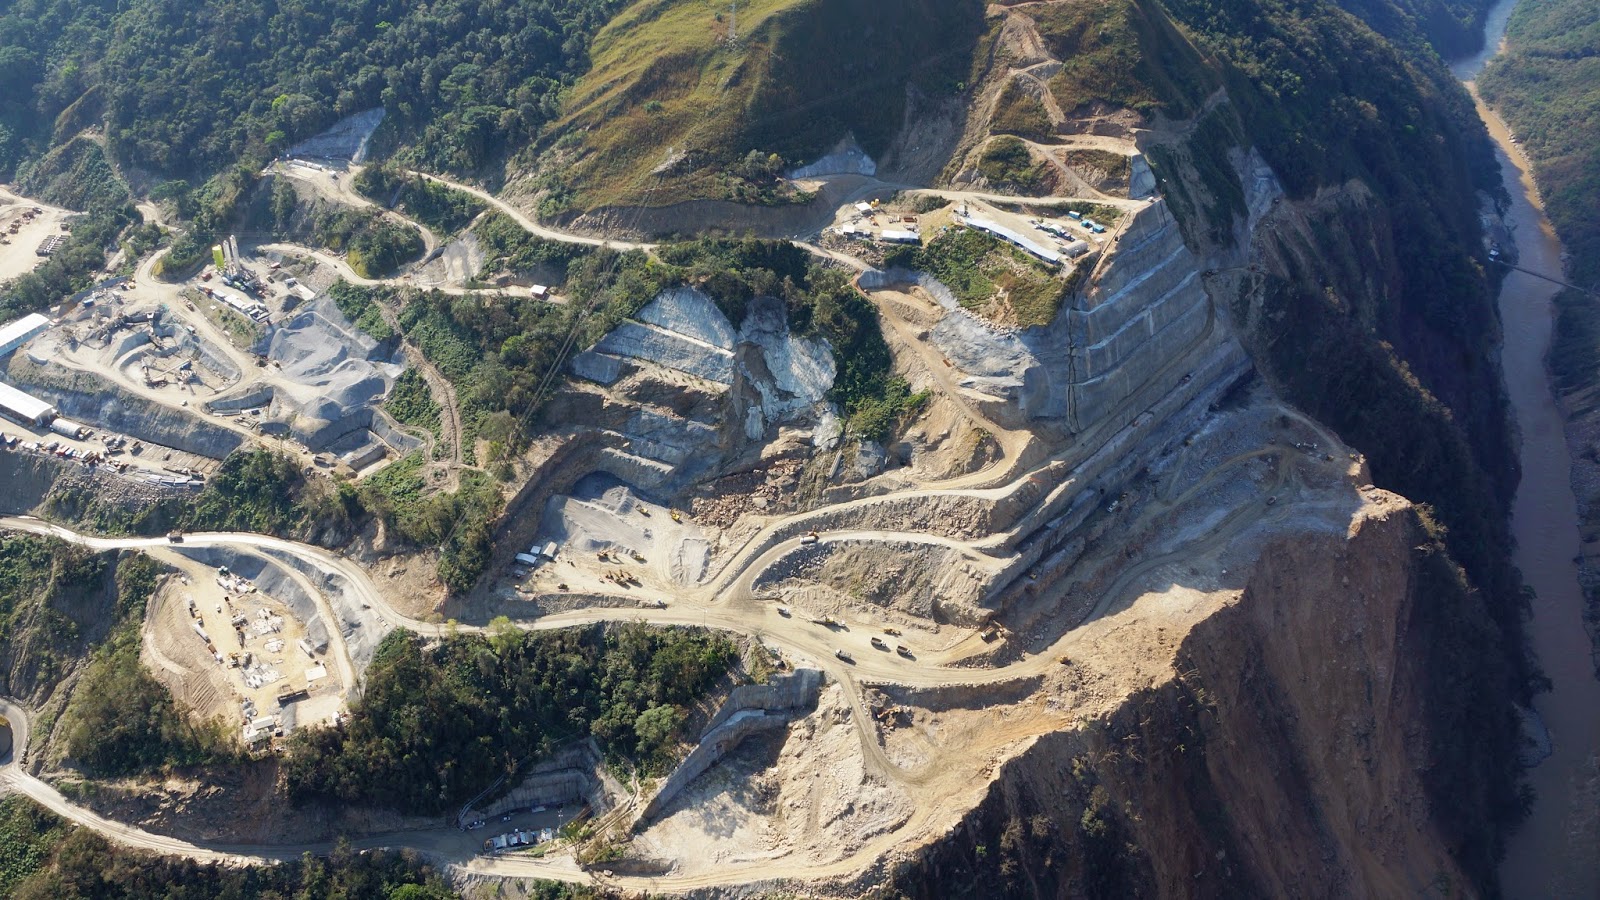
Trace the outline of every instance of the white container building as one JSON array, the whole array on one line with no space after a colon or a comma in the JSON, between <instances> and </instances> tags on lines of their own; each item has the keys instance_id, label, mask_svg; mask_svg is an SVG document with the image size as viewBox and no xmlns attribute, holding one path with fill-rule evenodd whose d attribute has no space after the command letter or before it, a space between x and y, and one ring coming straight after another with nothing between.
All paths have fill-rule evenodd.
<instances>
[{"instance_id":1,"label":"white container building","mask_svg":"<svg viewBox=\"0 0 1600 900\"><path fill-rule=\"evenodd\" d=\"M86 427L66 418L58 417L50 421L49 428L53 432L72 439L78 439L84 436L88 431Z\"/></svg>"}]
</instances>

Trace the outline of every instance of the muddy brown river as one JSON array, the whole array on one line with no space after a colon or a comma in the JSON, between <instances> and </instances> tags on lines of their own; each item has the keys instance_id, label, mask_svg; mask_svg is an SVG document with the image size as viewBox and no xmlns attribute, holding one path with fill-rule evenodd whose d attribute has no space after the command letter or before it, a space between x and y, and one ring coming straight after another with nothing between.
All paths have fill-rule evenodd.
<instances>
[{"instance_id":1,"label":"muddy brown river","mask_svg":"<svg viewBox=\"0 0 1600 900\"><path fill-rule=\"evenodd\" d=\"M1560 288L1533 275L1513 270L1504 282L1499 304L1504 330L1502 360L1510 401L1519 427L1522 477L1513 508L1512 529L1517 542L1514 560L1537 595L1528 629L1530 643L1554 689L1535 699L1535 707L1552 735L1553 754L1527 774L1537 796L1530 817L1510 839L1500 874L1507 898L1595 898L1600 895L1600 850L1593 831L1594 798L1579 786L1592 777L1600 744L1600 682L1593 677L1589 641L1582 622L1583 601L1575 559L1580 549L1576 502L1571 483L1569 451L1545 363L1554 319L1551 299ZM1479 105L1495 143L1511 205L1507 214L1524 269L1562 278L1561 246L1542 210L1527 162L1498 118ZM1484 51L1452 66L1456 75L1469 83L1501 46L1507 19L1517 0L1503 0L1490 14Z\"/></svg>"}]
</instances>

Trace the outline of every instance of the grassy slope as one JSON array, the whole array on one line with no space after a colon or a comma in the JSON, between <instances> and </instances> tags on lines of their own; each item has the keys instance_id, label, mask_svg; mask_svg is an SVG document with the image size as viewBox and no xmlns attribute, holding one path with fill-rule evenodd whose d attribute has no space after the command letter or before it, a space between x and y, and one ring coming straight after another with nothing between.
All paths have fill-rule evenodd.
<instances>
[{"instance_id":1,"label":"grassy slope","mask_svg":"<svg viewBox=\"0 0 1600 900\"><path fill-rule=\"evenodd\" d=\"M1043 265L1015 248L987 234L967 228L956 228L943 232L915 255L914 267L932 274L951 289L964 307L990 320L1023 327L1048 325L1054 318L1067 290L1066 283Z\"/></svg>"},{"instance_id":2,"label":"grassy slope","mask_svg":"<svg viewBox=\"0 0 1600 900\"><path fill-rule=\"evenodd\" d=\"M1197 110L1217 84L1208 64L1158 7L1133 0L1112 0L1100 3L1071 3L1034 7L1027 10L1052 54L1063 61L1063 70L1048 83L1062 109L1069 111L1097 101L1150 114L1158 109L1176 117L1186 117Z\"/></svg>"},{"instance_id":3,"label":"grassy slope","mask_svg":"<svg viewBox=\"0 0 1600 900\"><path fill-rule=\"evenodd\" d=\"M885 0L865 5L846 0L755 0L738 8L738 43L728 43L726 9L684 0L642 0L621 13L595 37L590 71L573 90L558 129L582 136L583 160L571 183L582 183L576 205L588 208L646 196L658 180L651 173L674 153L691 154L649 199L656 204L698 196L718 196L718 171L753 149L777 153L793 164L818 156L849 132L872 154L882 154L900 127L908 83L931 93L950 93L962 86L982 23L980 5L964 0L954 4L923 0Z\"/></svg>"}]
</instances>

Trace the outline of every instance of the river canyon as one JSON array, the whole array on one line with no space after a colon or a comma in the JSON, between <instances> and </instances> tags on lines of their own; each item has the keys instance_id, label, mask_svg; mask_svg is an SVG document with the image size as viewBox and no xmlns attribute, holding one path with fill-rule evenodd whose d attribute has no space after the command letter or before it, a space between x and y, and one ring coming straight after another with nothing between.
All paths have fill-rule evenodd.
<instances>
[{"instance_id":1,"label":"river canyon","mask_svg":"<svg viewBox=\"0 0 1600 900\"><path fill-rule=\"evenodd\" d=\"M1551 279L1562 279L1561 245L1542 209L1529 162L1498 117L1480 102L1479 109L1494 141L1510 203L1503 216L1515 239L1520 266L1506 274L1499 301L1503 329L1502 364L1519 433L1522 476L1513 511L1514 559L1535 594L1528 632L1531 647L1552 688L1535 699L1534 706L1551 734L1553 753L1528 773L1536 797L1529 817L1510 838L1501 876L1508 898L1592 898L1600 891L1600 859L1596 859L1595 783L1600 742L1600 683L1593 677L1576 561L1579 545L1577 510L1571 482L1571 459L1546 365L1554 318L1551 300L1560 288ZM1507 0L1490 11L1484 50L1453 65L1454 73L1469 85L1500 48L1516 0Z\"/></svg>"}]
</instances>

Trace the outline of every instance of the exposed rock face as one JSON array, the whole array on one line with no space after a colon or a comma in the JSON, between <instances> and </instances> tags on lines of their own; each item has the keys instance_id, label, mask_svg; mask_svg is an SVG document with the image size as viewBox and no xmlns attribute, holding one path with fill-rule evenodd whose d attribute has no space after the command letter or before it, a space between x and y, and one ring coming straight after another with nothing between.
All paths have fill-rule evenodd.
<instances>
[{"instance_id":1,"label":"exposed rock face","mask_svg":"<svg viewBox=\"0 0 1600 900\"><path fill-rule=\"evenodd\" d=\"M737 329L706 294L690 287L664 291L629 321L624 321L593 346L572 358L573 373L606 389L605 408L578 413L575 404L566 416L589 426L597 425L625 436L627 448L607 450L602 469L628 482L651 488L685 481L767 437L773 427L793 423L819 426L822 436L838 433L831 410L824 399L837 374L832 352L826 342L791 334L782 304L770 298L753 298Z\"/></svg>"},{"instance_id":2,"label":"exposed rock face","mask_svg":"<svg viewBox=\"0 0 1600 900\"><path fill-rule=\"evenodd\" d=\"M1463 844L1463 835L1482 828L1484 809L1455 807L1449 787L1468 783L1496 752L1455 730L1452 711L1470 700L1447 698L1430 667L1438 653L1472 653L1494 639L1487 615L1402 498L1370 489L1347 534L1305 534L1269 543L1237 600L1218 609L1184 636L1168 676L1129 696L1118 710L1075 730L1047 734L1002 768L987 797L955 830L900 873L899 888L914 897L981 896L1329 897L1455 895L1472 883L1451 855L1488 850ZM1450 687L1495 696L1497 672L1485 671L1476 684ZM1433 610L1452 605L1462 618L1445 622Z\"/></svg>"},{"instance_id":3,"label":"exposed rock face","mask_svg":"<svg viewBox=\"0 0 1600 900\"><path fill-rule=\"evenodd\" d=\"M385 110L381 107L355 113L339 120L325 132L301 142L290 149L289 157L302 156L316 158L346 158L358 163L365 161L371 136L385 117Z\"/></svg>"}]
</instances>

